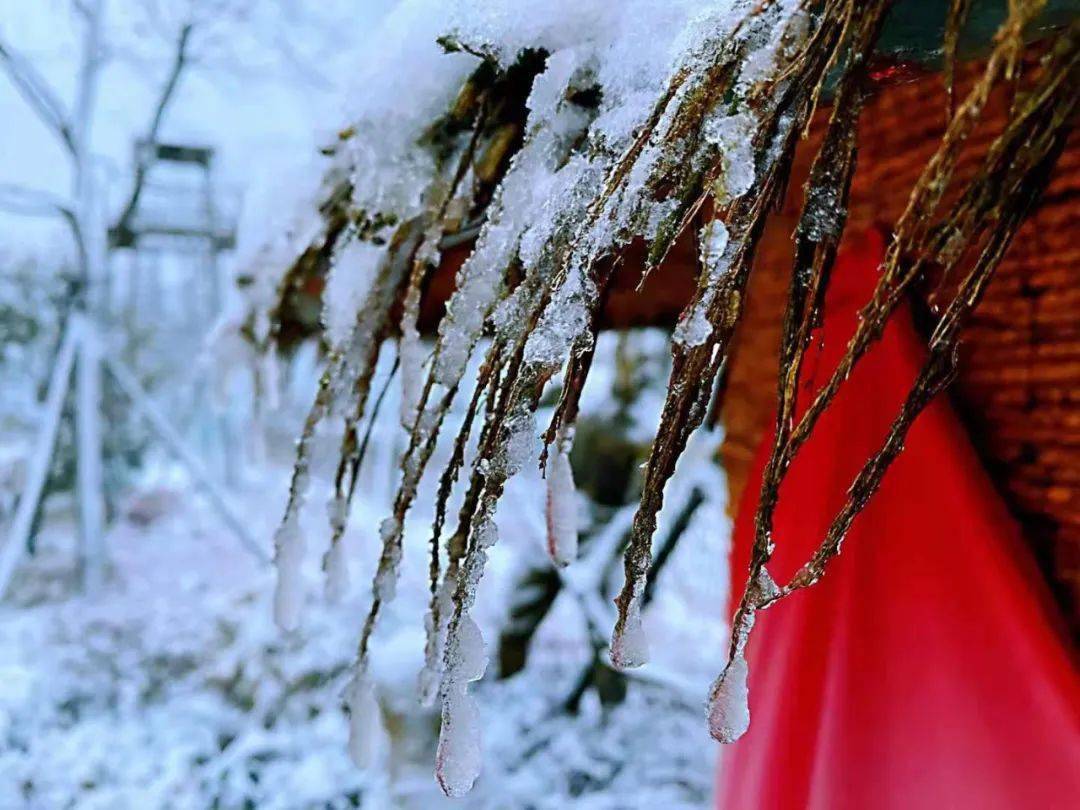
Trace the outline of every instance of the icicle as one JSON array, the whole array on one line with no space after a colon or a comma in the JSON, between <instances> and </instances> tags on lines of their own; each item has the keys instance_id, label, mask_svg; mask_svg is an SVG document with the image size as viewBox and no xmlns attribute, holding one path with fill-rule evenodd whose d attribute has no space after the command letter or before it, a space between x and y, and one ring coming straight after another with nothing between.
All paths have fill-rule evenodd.
<instances>
[{"instance_id":1,"label":"icicle","mask_svg":"<svg viewBox=\"0 0 1080 810\"><path fill-rule=\"evenodd\" d=\"M388 517L381 523L379 532L383 551L375 578L374 587L376 598L382 602L387 603L393 600L396 594L396 587L402 552L401 545L399 541L402 528L400 522L394 517Z\"/></svg>"},{"instance_id":2,"label":"icicle","mask_svg":"<svg viewBox=\"0 0 1080 810\"><path fill-rule=\"evenodd\" d=\"M399 343L399 357L401 369L401 407L400 418L402 426L407 430L411 430L415 422L422 396L424 385L423 363L424 359L424 348L414 322L403 326L403 333Z\"/></svg>"},{"instance_id":3,"label":"icicle","mask_svg":"<svg viewBox=\"0 0 1080 810\"><path fill-rule=\"evenodd\" d=\"M730 268L722 262L730 239L730 234L725 224L720 219L713 219L702 228L701 235L700 260L705 267L709 268L711 272L721 275Z\"/></svg>"},{"instance_id":4,"label":"icicle","mask_svg":"<svg viewBox=\"0 0 1080 810\"><path fill-rule=\"evenodd\" d=\"M538 436L534 409L522 403L506 421L506 436L502 451L494 456L493 460L501 462L493 465L493 472L506 479L513 477L527 464L538 456Z\"/></svg>"},{"instance_id":5,"label":"icicle","mask_svg":"<svg viewBox=\"0 0 1080 810\"><path fill-rule=\"evenodd\" d=\"M277 581L274 597L274 620L278 627L285 631L293 631L298 627L300 613L304 597L304 588L302 570L305 548L305 544L299 525L298 512L293 511L280 526L275 536Z\"/></svg>"},{"instance_id":6,"label":"icicle","mask_svg":"<svg viewBox=\"0 0 1080 810\"><path fill-rule=\"evenodd\" d=\"M482 760L479 715L475 700L466 690L464 684L456 684L449 689L443 703L442 720L436 757L436 778L443 792L450 797L462 797L470 791L481 769Z\"/></svg>"},{"instance_id":7,"label":"icicle","mask_svg":"<svg viewBox=\"0 0 1080 810\"><path fill-rule=\"evenodd\" d=\"M708 708L708 714L710 733L713 738L722 743L732 743L739 739L748 729L750 720L748 701L748 671L746 659L740 651L730 662L711 687Z\"/></svg>"},{"instance_id":8,"label":"icicle","mask_svg":"<svg viewBox=\"0 0 1080 810\"><path fill-rule=\"evenodd\" d=\"M382 715L375 693L373 684L365 674L358 672L350 682L346 689L346 704L349 715L349 750L350 758L357 767L367 770L375 766L386 741L386 733L382 721Z\"/></svg>"},{"instance_id":9,"label":"icicle","mask_svg":"<svg viewBox=\"0 0 1080 810\"><path fill-rule=\"evenodd\" d=\"M461 797L470 790L480 771L482 750L478 712L474 698L467 692L467 683L481 679L488 665L483 636L463 604L452 636L447 640L446 674L443 686L442 721L436 759L436 776L445 794L452 797Z\"/></svg>"},{"instance_id":10,"label":"icicle","mask_svg":"<svg viewBox=\"0 0 1080 810\"><path fill-rule=\"evenodd\" d=\"M324 584L326 599L332 603L336 603L347 593L349 584L348 562L344 547L343 536L346 524L348 511L348 500L344 493L338 493L327 504L328 518L332 534L331 545L324 555L322 564L325 578Z\"/></svg>"},{"instance_id":11,"label":"icicle","mask_svg":"<svg viewBox=\"0 0 1080 810\"><path fill-rule=\"evenodd\" d=\"M715 188L717 199L722 203L726 203L747 193L753 185L755 178L755 162L753 139L761 121L755 116L742 111L734 115L724 115L707 120L703 127L703 134L707 140L719 146L722 152L725 170L718 181Z\"/></svg>"},{"instance_id":12,"label":"icicle","mask_svg":"<svg viewBox=\"0 0 1080 810\"><path fill-rule=\"evenodd\" d=\"M344 542L340 540L331 545L324 557L323 564L325 576L324 587L326 600L333 604L339 603L348 592L350 583L347 555L344 546Z\"/></svg>"},{"instance_id":13,"label":"icicle","mask_svg":"<svg viewBox=\"0 0 1080 810\"><path fill-rule=\"evenodd\" d=\"M426 640L425 649L425 662L418 675L417 687L418 701L422 707L433 707L437 697L441 679L441 672L433 661L439 654L444 637L434 625L434 616L429 612L425 617Z\"/></svg>"},{"instance_id":14,"label":"icicle","mask_svg":"<svg viewBox=\"0 0 1080 810\"><path fill-rule=\"evenodd\" d=\"M708 720L711 737L722 743L730 743L739 739L746 731L750 723L748 697L748 670L745 655L745 649L756 620L756 607L751 606L736 614L732 627L731 656L727 665L711 687L708 702ZM768 592L768 583L773 582L766 571L763 578L760 572L755 579L755 588L761 593Z\"/></svg>"},{"instance_id":15,"label":"icicle","mask_svg":"<svg viewBox=\"0 0 1080 810\"><path fill-rule=\"evenodd\" d=\"M613 665L618 669L638 668L648 662L649 658L648 640L644 630L641 618L641 597L635 594L631 599L624 624L617 625L612 637L610 654Z\"/></svg>"},{"instance_id":16,"label":"icicle","mask_svg":"<svg viewBox=\"0 0 1080 810\"><path fill-rule=\"evenodd\" d=\"M274 597L274 619L279 628L289 632L297 627L304 594L302 572L305 544L299 528L299 514L306 501L311 479L310 466L311 446L317 427L326 414L326 400L329 390L324 376L318 393L306 419L297 448L297 455L290 483L288 498L283 519L275 534L275 567L278 575Z\"/></svg>"},{"instance_id":17,"label":"icicle","mask_svg":"<svg viewBox=\"0 0 1080 810\"><path fill-rule=\"evenodd\" d=\"M546 466L547 487L546 508L547 550L554 563L560 567L564 567L577 558L578 549L577 496L569 452L573 439L573 428L568 428L550 447Z\"/></svg>"},{"instance_id":18,"label":"icicle","mask_svg":"<svg viewBox=\"0 0 1080 810\"><path fill-rule=\"evenodd\" d=\"M277 411L281 406L281 384L280 363L276 351L269 349L259 359L259 370L261 374L261 388L260 392L264 398L263 405L268 412Z\"/></svg>"}]
</instances>

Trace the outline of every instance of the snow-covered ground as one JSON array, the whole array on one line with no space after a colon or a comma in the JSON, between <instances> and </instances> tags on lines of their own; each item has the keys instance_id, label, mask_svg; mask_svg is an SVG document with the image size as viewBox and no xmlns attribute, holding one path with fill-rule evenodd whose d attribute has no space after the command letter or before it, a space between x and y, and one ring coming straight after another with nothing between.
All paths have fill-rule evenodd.
<instances>
[{"instance_id":1,"label":"snow-covered ground","mask_svg":"<svg viewBox=\"0 0 1080 810\"><path fill-rule=\"evenodd\" d=\"M706 730L702 703L723 651L724 525L721 502L704 505L667 567L645 620L655 646L653 663L632 678L624 702L605 707L588 691L575 714L564 710L591 652L582 609L568 588L536 634L527 668L512 679L497 680L494 665L474 691L480 707L485 766L473 793L463 801L444 799L432 775L439 713L416 702L416 678L424 660L422 619L427 597L425 549L431 493L423 494L407 530L404 575L398 596L373 642L372 668L384 731L375 766L366 774L351 764L342 696L370 592L378 523L385 515L394 482L395 439L376 442L347 537L354 583L345 599L332 605L322 597L317 560L328 535L324 505L316 497L301 520L308 538L307 597L299 631L284 636L272 622L273 573L247 553L180 472L152 452L141 481L123 500L122 514L107 538L112 575L102 594L84 597L74 588L74 537L69 503L54 497L34 557L21 564L8 599L0 607L0 809L295 808L696 808L708 807L717 750ZM498 639L525 568L548 565L544 550L543 485L534 471L514 480L498 518L502 536L475 613L486 639ZM269 542L286 496L289 424L284 424L264 469L250 472L236 502L255 536ZM674 482L676 505L691 482ZM722 478L705 481L696 481L722 492ZM316 470L316 489L330 489ZM695 451L709 453L708 437ZM629 519L617 512L610 525Z\"/></svg>"}]
</instances>

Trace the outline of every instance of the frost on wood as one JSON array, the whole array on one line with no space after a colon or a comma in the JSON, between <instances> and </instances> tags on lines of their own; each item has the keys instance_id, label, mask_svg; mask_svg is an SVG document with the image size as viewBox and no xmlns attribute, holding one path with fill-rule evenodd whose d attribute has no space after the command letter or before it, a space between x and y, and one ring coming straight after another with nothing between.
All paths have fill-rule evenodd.
<instances>
[{"instance_id":1,"label":"frost on wood","mask_svg":"<svg viewBox=\"0 0 1080 810\"><path fill-rule=\"evenodd\" d=\"M357 654L357 684L365 677L370 641L384 604L395 598L406 520L458 393L469 402L440 481L429 549L430 594L421 694L441 701L443 723L436 766L439 782L450 796L465 793L478 774L477 709L466 685L484 672L483 642L470 614L498 530L493 518L509 478L540 457L547 473L548 550L558 565L572 561L576 544L576 500L569 456L578 399L589 373L600 312L617 261L631 242L645 243L645 272L656 272L679 234L690 231L698 241L698 285L673 334L671 374L630 532L611 645L616 666L637 667L649 658L641 613L666 486L721 381L754 257L768 216L782 201L800 138L834 76L833 114L813 164L795 240L795 266L783 331L775 445L764 476L749 576L735 616L728 665L714 686L708 714L714 737L735 740L747 727L745 650L757 611L820 579L854 517L873 493L917 414L949 380L958 330L1040 189L1076 103L1066 79L1077 43L1063 34L1042 63L1038 89L1018 100L1009 126L987 150L982 173L955 197L946 195L960 146L974 128L992 90L1014 73L1023 29L1043 5L1037 0L1013 2L981 78L961 101L900 222L877 288L838 369L805 409L795 408L801 359L816 327L844 221L855 158L858 115L871 80L869 66L890 1L640 0L533 3L526 14L511 0L406 0L394 11L359 77L364 88L351 124L331 147L320 226L293 267L312 266L327 273L323 321L331 353L299 444L296 471L277 544L279 623L294 627L302 595L298 514L304 503L316 425L331 415L343 425L330 521L333 538L324 558L330 591L340 589L345 569L341 540L366 442L361 438L379 346L397 337L405 444L392 512L381 525L379 560ZM930 359L881 448L861 472L821 546L790 583L775 584L765 568L774 548L771 520L783 476L825 407L883 328L908 287L931 265L954 270L966 255L972 267L932 336ZM446 244L470 243L472 251L461 266L432 346L423 344L418 318L426 290ZM563 394L541 442L535 415L545 389L561 376ZM453 494L461 494L455 524L445 526ZM480 363L476 381L466 378L470 363Z\"/></svg>"},{"instance_id":2,"label":"frost on wood","mask_svg":"<svg viewBox=\"0 0 1080 810\"><path fill-rule=\"evenodd\" d=\"M689 347L702 345L708 338L713 328L708 314L720 290L721 282L730 269L734 251L728 253L729 233L724 223L718 219L713 219L702 228L700 236L700 265L702 269L702 285L704 292L682 315L673 335L673 341Z\"/></svg>"},{"instance_id":3,"label":"frost on wood","mask_svg":"<svg viewBox=\"0 0 1080 810\"><path fill-rule=\"evenodd\" d=\"M757 574L756 587L756 602L759 607L766 607L773 602L782 596L782 592L766 568L762 566Z\"/></svg>"},{"instance_id":4,"label":"frost on wood","mask_svg":"<svg viewBox=\"0 0 1080 810\"><path fill-rule=\"evenodd\" d=\"M379 537L384 551L379 563L374 585L376 597L383 603L392 601L396 592L396 586L401 558L401 546L394 540L400 536L401 528L399 521L393 517L387 517L380 526Z\"/></svg>"}]
</instances>

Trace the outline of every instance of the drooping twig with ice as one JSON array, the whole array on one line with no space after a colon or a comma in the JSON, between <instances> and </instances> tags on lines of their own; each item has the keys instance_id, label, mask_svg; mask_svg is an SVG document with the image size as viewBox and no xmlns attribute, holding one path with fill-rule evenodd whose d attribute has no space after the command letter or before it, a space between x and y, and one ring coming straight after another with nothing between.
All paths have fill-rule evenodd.
<instances>
[{"instance_id":1,"label":"drooping twig with ice","mask_svg":"<svg viewBox=\"0 0 1080 810\"><path fill-rule=\"evenodd\" d=\"M796 397L803 355L816 328L844 223L855 159L858 116L869 88L871 58L891 0L628 0L624 3L554 0L533 4L526 15L509 0L440 3L408 0L390 17L385 46L407 55L387 66L390 50L379 50L364 77L370 96L335 149L334 196L313 255L329 258L324 327L331 354L302 435L286 513L277 537L279 584L274 610L281 626L295 627L304 595L299 513L307 496L312 438L319 423L332 416L344 425L330 518L333 538L326 560L337 589L344 566L342 538L364 443L360 438L379 346L396 336L406 444L393 510L380 527L379 559L349 698L357 719L357 752L372 710L365 665L381 607L394 596L403 556L405 523L458 390L469 402L439 482L430 547L430 595L421 693L441 699L442 721L436 777L449 796L466 793L479 774L478 709L467 684L483 676L484 644L471 614L490 548L498 540L495 512L509 478L539 456L547 479L547 543L554 565L570 565L577 553L576 496L570 459L578 399L589 375L596 333L620 255L634 242L645 243L645 273L658 273L676 238L688 231L698 240L698 285L672 334L672 370L627 549L610 658L620 668L647 663L648 645L641 619L663 494L724 370L765 221L786 194L796 148L830 85L834 108L807 182L780 354L775 444L764 475L750 569L733 623L729 660L709 694L709 729L723 743L737 739L749 725L747 642L758 612L820 579L853 519L876 489L916 415L950 379L958 331L1045 181L1077 100L1068 93L1076 58L1076 33L1061 35L1044 60L1038 86L1016 102L1008 129L989 148L981 171L935 223L962 146L994 90L1016 70L1024 28L1044 4L1039 0L1015 0L983 74L958 107L896 230L879 285L839 366L798 418ZM765 568L773 551L772 516L786 470L838 389L896 309L902 294L932 261L951 269L982 245L931 340L931 357L877 454L868 461L817 552L788 584L776 585ZM422 343L422 304L447 239L467 234L476 241L461 267L431 348ZM542 393L561 375L562 396L541 443L535 417ZM451 495L465 489L453 531L444 532ZM481 369L473 387L469 367Z\"/></svg>"}]
</instances>

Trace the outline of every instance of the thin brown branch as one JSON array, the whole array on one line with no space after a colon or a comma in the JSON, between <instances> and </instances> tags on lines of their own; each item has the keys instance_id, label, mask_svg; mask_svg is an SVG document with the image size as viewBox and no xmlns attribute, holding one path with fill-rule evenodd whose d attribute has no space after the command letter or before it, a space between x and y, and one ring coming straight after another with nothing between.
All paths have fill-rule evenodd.
<instances>
[{"instance_id":1,"label":"thin brown branch","mask_svg":"<svg viewBox=\"0 0 1080 810\"><path fill-rule=\"evenodd\" d=\"M820 26L813 35L817 46L801 50L782 72L786 79L779 96L773 99L775 87L763 88L757 102L769 112L759 133L758 150L776 149L776 157L762 169L764 175L749 193L720 215L729 231L730 268L714 290L704 272L692 307L711 300L707 312L711 330L706 340L698 345L673 345L673 363L661 424L666 427L658 433L646 465L640 505L635 517L624 561L625 582L616 600L618 616L613 636L613 661L621 667L638 661L621 660L618 641L626 632L635 604L640 601L652 560L652 540L663 501L663 492L693 431L702 423L715 382L725 364L736 325L741 314L747 280L767 216L781 201L798 139L814 110L829 69L842 45L853 3L836 1L822 17Z\"/></svg>"},{"instance_id":2,"label":"thin brown branch","mask_svg":"<svg viewBox=\"0 0 1080 810\"><path fill-rule=\"evenodd\" d=\"M1078 104L1074 90L1080 58L1080 26L1075 26L1056 44L1051 63L1045 67L1037 87L1022 101L1018 113L989 148L981 170L940 225L928 232L921 247L909 261L918 270L928 255L949 269L983 233L987 239L974 266L957 290L931 337L929 358L913 384L881 447L865 464L849 490L847 500L827 530L822 543L791 581L768 599L768 604L818 581L838 552L851 523L877 490L890 464L900 452L908 431L918 415L954 377L958 336L1023 221L1036 203L1049 180L1050 171L1064 145ZM894 309L889 300L876 298L863 313L864 319L883 324ZM858 347L851 343L840 366L853 367L855 362L849 359ZM788 463L792 456L793 434L785 452Z\"/></svg>"},{"instance_id":3,"label":"thin brown branch","mask_svg":"<svg viewBox=\"0 0 1080 810\"><path fill-rule=\"evenodd\" d=\"M778 396L773 447L762 478L761 493L755 517L755 531L750 568L732 627L742 628L751 621L759 590L756 586L773 551L772 524L780 489L792 457L789 446L796 411L799 376L813 328L817 325L844 226L849 193L856 165L857 126L867 91L869 62L891 2L867 3L858 16L849 63L837 92L833 111L822 143L812 165L795 240L794 264L779 353ZM731 645L731 656L745 640L733 631Z\"/></svg>"},{"instance_id":4,"label":"thin brown branch","mask_svg":"<svg viewBox=\"0 0 1080 810\"><path fill-rule=\"evenodd\" d=\"M947 120L951 120L955 110L955 72L960 35L969 16L973 0L951 0L947 16L943 44L944 72L944 82L946 90L946 108Z\"/></svg>"},{"instance_id":5,"label":"thin brown branch","mask_svg":"<svg viewBox=\"0 0 1080 810\"><path fill-rule=\"evenodd\" d=\"M166 112L175 95L180 79L189 60L189 48L193 27L193 23L187 23L181 29L177 39L172 64L160 93L143 141L152 148L157 142ZM149 166L146 160L140 159L136 167L131 192L116 222L115 230L122 232L130 230L144 186Z\"/></svg>"}]
</instances>

